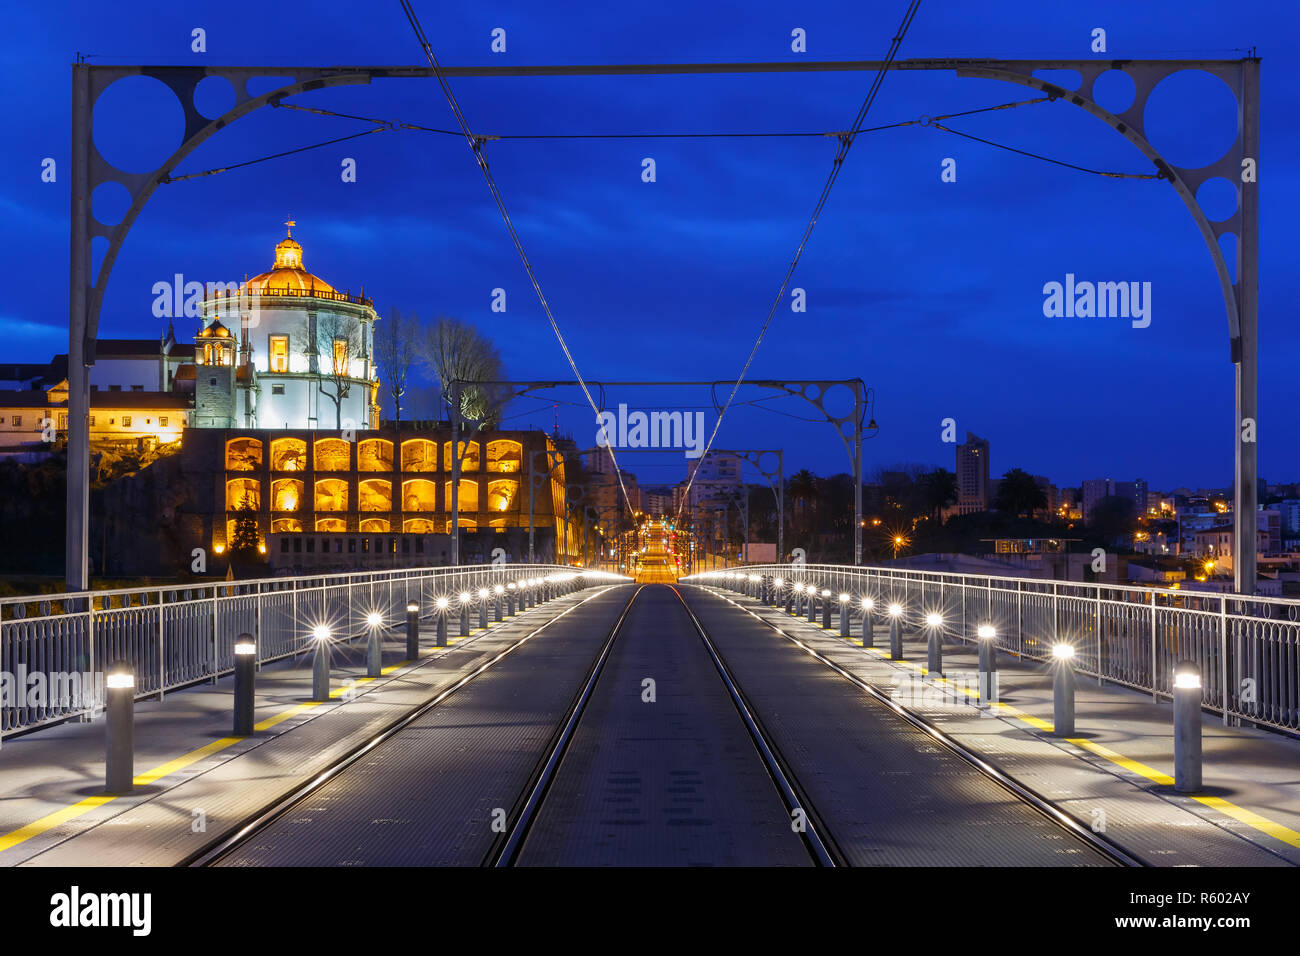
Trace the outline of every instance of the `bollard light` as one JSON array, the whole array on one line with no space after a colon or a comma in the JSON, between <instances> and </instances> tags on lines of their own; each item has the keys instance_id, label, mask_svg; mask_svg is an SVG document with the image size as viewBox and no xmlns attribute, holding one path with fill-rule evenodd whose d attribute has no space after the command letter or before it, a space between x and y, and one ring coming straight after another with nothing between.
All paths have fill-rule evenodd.
<instances>
[{"instance_id":1,"label":"bollard light","mask_svg":"<svg viewBox=\"0 0 1300 956\"><path fill-rule=\"evenodd\" d=\"M872 619L872 614L874 607L874 600L869 597L863 597L860 602L862 613L862 643L864 648L874 647L874 623Z\"/></svg>"},{"instance_id":2,"label":"bollard light","mask_svg":"<svg viewBox=\"0 0 1300 956\"><path fill-rule=\"evenodd\" d=\"M237 736L247 736L253 733L254 717L254 697L257 645L251 634L241 634L234 645L235 664L234 673L234 698L233 733Z\"/></svg>"},{"instance_id":3,"label":"bollard light","mask_svg":"<svg viewBox=\"0 0 1300 956\"><path fill-rule=\"evenodd\" d=\"M436 615L436 646L441 647L447 646L447 616L446 612L450 602L449 598L445 596L441 596L436 599L435 604L438 613Z\"/></svg>"},{"instance_id":4,"label":"bollard light","mask_svg":"<svg viewBox=\"0 0 1300 956\"><path fill-rule=\"evenodd\" d=\"M839 609L839 623L840 637L846 639L850 637L849 628L849 602L852 596L844 592L838 595Z\"/></svg>"},{"instance_id":5,"label":"bollard light","mask_svg":"<svg viewBox=\"0 0 1300 956\"><path fill-rule=\"evenodd\" d=\"M514 582L509 582L506 587L507 589L507 611L508 615L513 617L516 612L516 586Z\"/></svg>"},{"instance_id":6,"label":"bollard light","mask_svg":"<svg viewBox=\"0 0 1300 956\"><path fill-rule=\"evenodd\" d=\"M831 604L830 600L831 592L827 589L821 590L822 608L822 626L825 630L830 628L830 622Z\"/></svg>"},{"instance_id":7,"label":"bollard light","mask_svg":"<svg viewBox=\"0 0 1300 956\"><path fill-rule=\"evenodd\" d=\"M478 592L479 610L479 625L480 629L485 629L488 625L488 603L489 591L485 588L480 588Z\"/></svg>"},{"instance_id":8,"label":"bollard light","mask_svg":"<svg viewBox=\"0 0 1300 956\"><path fill-rule=\"evenodd\" d=\"M329 648L331 629L325 624L314 626L312 633L315 648L313 666L313 684L312 701L328 701L330 685L330 653Z\"/></svg>"},{"instance_id":9,"label":"bollard light","mask_svg":"<svg viewBox=\"0 0 1300 956\"><path fill-rule=\"evenodd\" d=\"M383 623L383 616L377 612L372 612L366 616L369 629L367 645L367 677L380 677L382 670L382 654L381 631Z\"/></svg>"},{"instance_id":10,"label":"bollard light","mask_svg":"<svg viewBox=\"0 0 1300 956\"><path fill-rule=\"evenodd\" d=\"M459 595L460 609L460 629L459 636L464 637L468 636L470 632L469 615L469 607L472 600L472 595L468 592L461 592Z\"/></svg>"},{"instance_id":11,"label":"bollard light","mask_svg":"<svg viewBox=\"0 0 1300 956\"><path fill-rule=\"evenodd\" d=\"M807 596L807 620L812 623L815 623L816 617L816 608L818 592L818 588L815 583L809 583L806 590Z\"/></svg>"},{"instance_id":12,"label":"bollard light","mask_svg":"<svg viewBox=\"0 0 1300 956\"><path fill-rule=\"evenodd\" d=\"M891 603L888 607L889 623L890 660L898 661L903 660L901 632L901 616L903 612L902 606L897 603Z\"/></svg>"},{"instance_id":13,"label":"bollard light","mask_svg":"<svg viewBox=\"0 0 1300 956\"><path fill-rule=\"evenodd\" d=\"M110 667L106 674L106 791L115 794L128 794L133 788L134 731L133 722L134 695L135 685L133 672L128 662L121 662Z\"/></svg>"},{"instance_id":14,"label":"bollard light","mask_svg":"<svg viewBox=\"0 0 1300 956\"><path fill-rule=\"evenodd\" d=\"M771 587L769 591L769 595L770 599L769 604L774 607L780 604L780 593L784 583L783 578L779 577L774 577L771 581Z\"/></svg>"},{"instance_id":15,"label":"bollard light","mask_svg":"<svg viewBox=\"0 0 1300 956\"><path fill-rule=\"evenodd\" d=\"M996 629L988 623L977 626L978 646L979 698L982 703L988 704L997 701Z\"/></svg>"},{"instance_id":16,"label":"bollard light","mask_svg":"<svg viewBox=\"0 0 1300 956\"><path fill-rule=\"evenodd\" d=\"M942 675L943 666L942 659L942 631L943 619L940 613L927 613L924 620L927 627L927 671L932 675Z\"/></svg>"},{"instance_id":17,"label":"bollard light","mask_svg":"<svg viewBox=\"0 0 1300 956\"><path fill-rule=\"evenodd\" d=\"M1075 733L1075 695L1073 669L1073 661L1075 654L1075 647L1067 642L1058 642L1051 647L1054 664L1053 686L1054 690L1054 734L1058 736L1069 736Z\"/></svg>"},{"instance_id":18,"label":"bollard light","mask_svg":"<svg viewBox=\"0 0 1300 956\"><path fill-rule=\"evenodd\" d=\"M1187 793L1199 791L1202 787L1202 744L1201 721L1202 685L1200 669L1194 661L1182 661L1175 668L1173 693L1175 786L1177 792Z\"/></svg>"},{"instance_id":19,"label":"bollard light","mask_svg":"<svg viewBox=\"0 0 1300 956\"><path fill-rule=\"evenodd\" d=\"M494 622L501 622L503 619L503 597L505 590L504 586L499 583L494 586L493 591L495 596L494 607Z\"/></svg>"}]
</instances>

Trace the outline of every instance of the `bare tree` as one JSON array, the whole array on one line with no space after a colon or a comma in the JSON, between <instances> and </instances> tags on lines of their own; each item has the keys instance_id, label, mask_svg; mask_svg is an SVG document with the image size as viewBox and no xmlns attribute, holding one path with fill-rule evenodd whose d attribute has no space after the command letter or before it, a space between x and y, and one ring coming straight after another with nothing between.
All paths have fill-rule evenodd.
<instances>
[{"instance_id":1,"label":"bare tree","mask_svg":"<svg viewBox=\"0 0 1300 956\"><path fill-rule=\"evenodd\" d=\"M416 356L419 331L419 319L414 313L405 318L397 308L392 308L388 320L381 321L376 328L374 338L374 350L379 369L393 402L395 420L400 427L402 400L407 391L409 373Z\"/></svg>"},{"instance_id":2,"label":"bare tree","mask_svg":"<svg viewBox=\"0 0 1300 956\"><path fill-rule=\"evenodd\" d=\"M437 380L443 395L443 403L450 410L452 382L483 382L501 379L502 366L499 354L494 345L471 325L456 319L440 317L422 334L421 351L424 362ZM500 396L488 387L466 385L461 388L461 413L464 418L487 424L499 419L501 411Z\"/></svg>"},{"instance_id":3,"label":"bare tree","mask_svg":"<svg viewBox=\"0 0 1300 956\"><path fill-rule=\"evenodd\" d=\"M334 313L324 313L317 316L314 343L309 325L304 323L300 338L303 353L308 356L317 379L319 392L334 402L336 410L336 428L342 429L342 401L349 396L353 381L361 376L352 376L352 360L364 356L364 336L361 323L355 317Z\"/></svg>"}]
</instances>

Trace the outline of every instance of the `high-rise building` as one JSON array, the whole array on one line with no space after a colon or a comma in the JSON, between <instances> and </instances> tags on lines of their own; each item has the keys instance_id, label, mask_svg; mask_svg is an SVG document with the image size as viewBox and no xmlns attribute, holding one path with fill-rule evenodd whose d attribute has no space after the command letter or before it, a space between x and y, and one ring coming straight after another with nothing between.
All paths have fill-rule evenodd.
<instances>
[{"instance_id":1,"label":"high-rise building","mask_svg":"<svg viewBox=\"0 0 1300 956\"><path fill-rule=\"evenodd\" d=\"M1088 479L1082 482L1081 494L1082 500L1082 516L1085 523L1091 521L1094 507L1105 498L1115 494L1115 482L1110 478Z\"/></svg>"},{"instance_id":2,"label":"high-rise building","mask_svg":"<svg viewBox=\"0 0 1300 956\"><path fill-rule=\"evenodd\" d=\"M989 443L967 430L965 443L956 446L955 470L957 477L959 496L957 508L958 514L968 514L987 510L989 506Z\"/></svg>"},{"instance_id":3,"label":"high-rise building","mask_svg":"<svg viewBox=\"0 0 1300 956\"><path fill-rule=\"evenodd\" d=\"M1148 483L1142 479L1137 479L1133 481L1121 481L1115 483L1114 495L1133 501L1136 515L1143 515L1147 512Z\"/></svg>"}]
</instances>

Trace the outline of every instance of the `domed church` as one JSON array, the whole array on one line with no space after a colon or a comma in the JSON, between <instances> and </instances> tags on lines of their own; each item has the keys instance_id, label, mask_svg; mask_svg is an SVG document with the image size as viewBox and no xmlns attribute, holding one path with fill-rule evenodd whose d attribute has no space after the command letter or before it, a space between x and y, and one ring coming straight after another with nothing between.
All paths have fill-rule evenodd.
<instances>
[{"instance_id":1,"label":"domed church","mask_svg":"<svg viewBox=\"0 0 1300 956\"><path fill-rule=\"evenodd\" d=\"M287 236L275 246L273 267L234 288L213 288L201 305L202 328L195 339L195 428L317 429L375 429L379 423L378 375L374 355L374 322L378 319L370 298L341 291L305 269L302 245L291 236L295 222L289 219Z\"/></svg>"}]
</instances>

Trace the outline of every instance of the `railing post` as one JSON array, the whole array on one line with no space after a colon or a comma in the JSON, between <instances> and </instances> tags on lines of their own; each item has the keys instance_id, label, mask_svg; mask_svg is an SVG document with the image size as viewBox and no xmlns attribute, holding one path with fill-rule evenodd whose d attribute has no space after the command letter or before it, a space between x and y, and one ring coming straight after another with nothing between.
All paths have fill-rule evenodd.
<instances>
[{"instance_id":1,"label":"railing post","mask_svg":"<svg viewBox=\"0 0 1300 956\"><path fill-rule=\"evenodd\" d=\"M1157 652L1156 617L1156 594L1152 590L1151 597L1150 631L1151 641L1151 667L1150 678L1153 700L1158 702L1157 673Z\"/></svg>"},{"instance_id":2,"label":"railing post","mask_svg":"<svg viewBox=\"0 0 1300 956\"><path fill-rule=\"evenodd\" d=\"M1234 697L1229 688L1228 679L1228 651L1227 632L1226 595L1220 595L1220 672L1223 713L1223 725L1228 726L1233 724L1230 718L1230 703Z\"/></svg>"},{"instance_id":3,"label":"railing post","mask_svg":"<svg viewBox=\"0 0 1300 956\"><path fill-rule=\"evenodd\" d=\"M1098 585L1095 589L1096 600L1094 608L1095 620L1096 651L1098 686L1104 686L1104 671L1102 634L1101 597L1101 589Z\"/></svg>"},{"instance_id":4,"label":"railing post","mask_svg":"<svg viewBox=\"0 0 1300 956\"><path fill-rule=\"evenodd\" d=\"M157 637L158 645L158 672L159 684L158 693L159 701L163 701L166 686L164 648L165 650L164 633L164 592L160 589L158 593L157 611L158 619Z\"/></svg>"},{"instance_id":5,"label":"railing post","mask_svg":"<svg viewBox=\"0 0 1300 956\"><path fill-rule=\"evenodd\" d=\"M213 597L211 646L211 683L215 684L217 680L217 647L219 627L219 606L218 602L219 586L213 585Z\"/></svg>"},{"instance_id":6,"label":"railing post","mask_svg":"<svg viewBox=\"0 0 1300 956\"><path fill-rule=\"evenodd\" d=\"M1017 597L1017 656L1023 660L1023 585L1018 579L1016 583Z\"/></svg>"}]
</instances>

